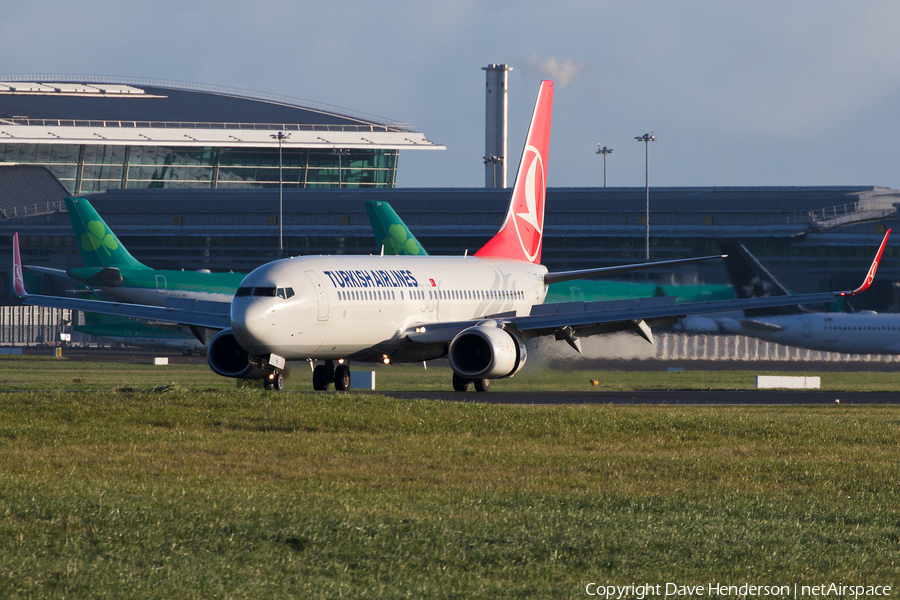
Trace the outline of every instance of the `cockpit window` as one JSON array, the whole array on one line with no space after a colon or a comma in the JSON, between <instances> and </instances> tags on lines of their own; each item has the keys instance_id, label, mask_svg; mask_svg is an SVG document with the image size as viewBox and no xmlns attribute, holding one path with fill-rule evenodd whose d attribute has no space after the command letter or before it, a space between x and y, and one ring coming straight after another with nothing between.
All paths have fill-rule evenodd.
<instances>
[{"instance_id":1,"label":"cockpit window","mask_svg":"<svg viewBox=\"0 0 900 600\"><path fill-rule=\"evenodd\" d=\"M287 287L289 288L277 288L276 295L279 298L283 299L287 299L291 298L294 294L293 288Z\"/></svg>"},{"instance_id":2,"label":"cockpit window","mask_svg":"<svg viewBox=\"0 0 900 600\"><path fill-rule=\"evenodd\" d=\"M253 296L264 297L275 297L276 293L276 287L262 287L258 286L253 288Z\"/></svg>"},{"instance_id":3,"label":"cockpit window","mask_svg":"<svg viewBox=\"0 0 900 600\"><path fill-rule=\"evenodd\" d=\"M246 297L251 295L252 287L239 287L235 293L235 297Z\"/></svg>"}]
</instances>

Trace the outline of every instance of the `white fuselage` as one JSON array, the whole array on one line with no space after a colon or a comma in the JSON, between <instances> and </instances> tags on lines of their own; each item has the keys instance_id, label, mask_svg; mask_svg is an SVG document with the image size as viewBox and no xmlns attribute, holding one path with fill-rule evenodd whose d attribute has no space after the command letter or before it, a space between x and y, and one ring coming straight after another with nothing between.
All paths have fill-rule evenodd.
<instances>
[{"instance_id":1,"label":"white fuselage","mask_svg":"<svg viewBox=\"0 0 900 600\"><path fill-rule=\"evenodd\" d=\"M394 362L434 357L434 347L418 353L406 351L405 332L411 328L442 322L466 321L509 312L527 316L533 305L542 303L546 293L543 278L547 271L543 266L521 261L467 257L353 256L318 256L280 260L257 268L244 279L231 306L232 328L236 339L245 350L260 355L273 353L288 359L332 359L377 360L388 357Z\"/></svg>"},{"instance_id":2,"label":"white fuselage","mask_svg":"<svg viewBox=\"0 0 900 600\"><path fill-rule=\"evenodd\" d=\"M764 317L738 320L739 328L727 328L735 332L787 345L818 350L855 354L900 354L900 314L852 313L808 313L796 315ZM766 328L766 324L776 327Z\"/></svg>"}]
</instances>

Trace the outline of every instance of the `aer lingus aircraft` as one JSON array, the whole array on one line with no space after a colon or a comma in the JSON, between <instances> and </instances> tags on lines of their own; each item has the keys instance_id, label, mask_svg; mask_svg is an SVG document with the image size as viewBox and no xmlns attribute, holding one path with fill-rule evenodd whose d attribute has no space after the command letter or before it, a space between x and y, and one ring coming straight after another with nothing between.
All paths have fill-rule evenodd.
<instances>
[{"instance_id":1,"label":"aer lingus aircraft","mask_svg":"<svg viewBox=\"0 0 900 600\"><path fill-rule=\"evenodd\" d=\"M204 271L163 270L153 269L134 258L87 200L82 198L66 198L65 201L80 252L85 266L65 271L43 267L28 266L29 270L56 275L67 276L109 294L122 301L142 304L164 306L168 298L173 298L219 302L230 302L236 289L246 275L242 273L216 273Z\"/></svg>"},{"instance_id":2,"label":"aer lingus aircraft","mask_svg":"<svg viewBox=\"0 0 900 600\"><path fill-rule=\"evenodd\" d=\"M546 81L541 84L507 214L499 232L471 257L409 256L308 256L277 260L257 268L243 279L227 312L213 309L193 301L166 308L28 295L22 281L17 239L14 244L15 289L24 304L57 307L187 324L201 339L209 335L207 361L213 372L226 377L264 379L268 388L281 389L286 360L320 361L314 372L314 389L325 389L332 382L338 390L350 388L349 361L394 363L449 358L455 390L465 390L473 382L478 391L488 390L491 380L513 376L526 363L525 339L552 335L579 350L580 337L632 330L652 343L652 326L672 323L687 315L793 304L823 303L861 291L871 283L880 254L876 258L863 285L853 291L675 305L671 296L608 302L541 304L551 283L687 262L671 261L552 273L540 264L544 215L545 188L554 83Z\"/></svg>"}]
</instances>

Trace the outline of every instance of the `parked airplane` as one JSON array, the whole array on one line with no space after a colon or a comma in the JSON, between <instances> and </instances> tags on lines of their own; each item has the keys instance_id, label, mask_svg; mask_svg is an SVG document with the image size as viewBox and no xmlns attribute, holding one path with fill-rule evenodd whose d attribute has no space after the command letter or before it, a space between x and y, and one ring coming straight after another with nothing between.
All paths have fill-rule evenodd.
<instances>
[{"instance_id":1,"label":"parked airplane","mask_svg":"<svg viewBox=\"0 0 900 600\"><path fill-rule=\"evenodd\" d=\"M24 304L58 307L189 324L200 339L210 338L207 359L211 370L225 377L265 379L267 388L281 389L286 360L323 361L314 369L314 389L324 389L333 382L337 389L349 389L350 371L346 361L395 363L449 357L455 390L465 390L473 382L477 391L487 391L492 379L510 377L520 370L527 360L523 339L551 335L580 350L580 337L631 330L652 343L652 327L672 323L686 315L802 303L826 302L864 290L871 283L884 243L861 287L853 291L675 305L671 296L612 302L541 304L551 283L716 258L711 257L552 273L540 264L544 218L545 185L554 83L546 81L541 84L506 218L499 232L472 256L454 257L415 256L307 256L273 261L254 270L241 283L227 312L204 309L200 302L190 302L164 308L28 295L22 281L17 236L14 241L15 287Z\"/></svg>"},{"instance_id":2,"label":"parked airplane","mask_svg":"<svg viewBox=\"0 0 900 600\"><path fill-rule=\"evenodd\" d=\"M111 295L121 301L150 305L165 306L167 298L174 298L220 302L230 302L236 289L246 275L242 273L215 273L204 271L163 270L153 269L134 258L87 200L82 198L66 198L65 201L80 252L85 266L64 271L52 268L28 266L29 270L55 275L67 276Z\"/></svg>"},{"instance_id":3,"label":"parked airplane","mask_svg":"<svg viewBox=\"0 0 900 600\"><path fill-rule=\"evenodd\" d=\"M725 319L720 322L722 328L731 333L745 335L790 346L849 354L900 354L900 314L894 313L879 314L869 311L850 313L814 312L801 306L795 305L761 310L745 310L743 319ZM725 261L731 282L739 297L746 299L787 296L787 289L741 244L721 244L722 249L729 254ZM884 239L891 233L889 229Z\"/></svg>"}]
</instances>

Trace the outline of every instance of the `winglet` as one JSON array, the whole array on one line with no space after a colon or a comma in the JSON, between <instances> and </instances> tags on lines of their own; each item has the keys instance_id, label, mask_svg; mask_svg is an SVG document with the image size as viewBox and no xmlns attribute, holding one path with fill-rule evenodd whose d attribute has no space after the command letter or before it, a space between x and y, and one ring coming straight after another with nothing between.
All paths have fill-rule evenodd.
<instances>
[{"instance_id":1,"label":"winglet","mask_svg":"<svg viewBox=\"0 0 900 600\"><path fill-rule=\"evenodd\" d=\"M846 292L841 292L838 296L853 296L869 288L874 279L877 269L890 234L891 230L889 228L886 233L864 281L860 287L852 291Z\"/></svg>"},{"instance_id":2,"label":"winglet","mask_svg":"<svg viewBox=\"0 0 900 600\"><path fill-rule=\"evenodd\" d=\"M24 298L28 296L27 291L25 290L22 266L18 237L18 233L16 231L13 236L13 251L14 273L14 290L17 297Z\"/></svg>"}]
</instances>

